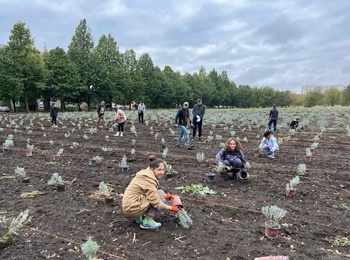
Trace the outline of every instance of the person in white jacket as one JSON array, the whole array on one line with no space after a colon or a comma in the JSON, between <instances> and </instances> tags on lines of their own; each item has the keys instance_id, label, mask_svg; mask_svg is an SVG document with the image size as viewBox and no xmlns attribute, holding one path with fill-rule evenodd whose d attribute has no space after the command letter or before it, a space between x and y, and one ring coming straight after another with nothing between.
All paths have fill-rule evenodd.
<instances>
[{"instance_id":1,"label":"person in white jacket","mask_svg":"<svg viewBox=\"0 0 350 260\"><path fill-rule=\"evenodd\" d=\"M124 129L124 124L126 120L126 116L124 112L125 111L123 111L116 106L118 105L114 106L114 114L116 122L118 125L118 130L116 134L113 136L121 136L122 138Z\"/></svg>"},{"instance_id":2,"label":"person in white jacket","mask_svg":"<svg viewBox=\"0 0 350 260\"><path fill-rule=\"evenodd\" d=\"M267 154L268 157L272 159L276 158L275 157L275 152L279 150L279 146L277 140L271 131L265 131L263 135L264 137L259 146L260 149L264 149Z\"/></svg>"}]
</instances>

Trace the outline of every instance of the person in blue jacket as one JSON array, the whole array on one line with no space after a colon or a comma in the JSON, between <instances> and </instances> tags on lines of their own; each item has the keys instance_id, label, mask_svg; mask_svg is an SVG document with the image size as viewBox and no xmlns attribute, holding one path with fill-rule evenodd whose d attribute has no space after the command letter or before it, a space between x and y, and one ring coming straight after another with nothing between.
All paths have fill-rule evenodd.
<instances>
[{"instance_id":1,"label":"person in blue jacket","mask_svg":"<svg viewBox=\"0 0 350 260\"><path fill-rule=\"evenodd\" d=\"M279 150L279 146L276 138L271 131L265 131L263 135L264 137L259 146L259 148L264 150L269 158L274 159L275 157L275 152Z\"/></svg>"}]
</instances>

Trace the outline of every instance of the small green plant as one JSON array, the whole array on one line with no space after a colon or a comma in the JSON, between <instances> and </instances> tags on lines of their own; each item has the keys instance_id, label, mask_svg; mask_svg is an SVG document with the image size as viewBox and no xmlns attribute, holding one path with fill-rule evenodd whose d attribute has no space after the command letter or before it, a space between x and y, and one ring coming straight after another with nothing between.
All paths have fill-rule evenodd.
<instances>
[{"instance_id":1,"label":"small green plant","mask_svg":"<svg viewBox=\"0 0 350 260\"><path fill-rule=\"evenodd\" d=\"M172 165L171 165L164 161L165 170L165 174L168 175L172 175L177 174L177 172L173 170L173 169Z\"/></svg>"},{"instance_id":2,"label":"small green plant","mask_svg":"<svg viewBox=\"0 0 350 260\"><path fill-rule=\"evenodd\" d=\"M187 213L185 209L181 208L177 213L178 219L179 217L180 224L182 227L188 229L189 227L193 225L193 222L191 218Z\"/></svg>"},{"instance_id":3,"label":"small green plant","mask_svg":"<svg viewBox=\"0 0 350 260\"><path fill-rule=\"evenodd\" d=\"M38 190L34 190L30 192L24 192L21 194L21 198L31 198L37 196L35 195L40 195L44 193L42 192L41 192Z\"/></svg>"},{"instance_id":4,"label":"small green plant","mask_svg":"<svg viewBox=\"0 0 350 260\"><path fill-rule=\"evenodd\" d=\"M299 176L295 176L291 181L290 179L290 182L286 184L286 189L287 191L296 190L295 186L299 184L300 180L300 177Z\"/></svg>"},{"instance_id":5,"label":"small green plant","mask_svg":"<svg viewBox=\"0 0 350 260\"><path fill-rule=\"evenodd\" d=\"M64 184L63 183L62 177L58 174L60 173L54 172L56 173L53 173L50 179L47 184L50 185Z\"/></svg>"},{"instance_id":6,"label":"small green plant","mask_svg":"<svg viewBox=\"0 0 350 260\"><path fill-rule=\"evenodd\" d=\"M107 197L111 196L110 195L110 192L107 185L102 181L99 183L99 190Z\"/></svg>"},{"instance_id":7,"label":"small green plant","mask_svg":"<svg viewBox=\"0 0 350 260\"><path fill-rule=\"evenodd\" d=\"M205 156L203 152L197 152L196 157L198 162L203 162L205 158Z\"/></svg>"},{"instance_id":8,"label":"small green plant","mask_svg":"<svg viewBox=\"0 0 350 260\"><path fill-rule=\"evenodd\" d=\"M219 173L225 172L227 169L227 167L223 162L219 161L215 168L216 172Z\"/></svg>"},{"instance_id":9,"label":"small green plant","mask_svg":"<svg viewBox=\"0 0 350 260\"><path fill-rule=\"evenodd\" d=\"M15 174L20 177L23 178L24 178L26 177L26 173L25 169L17 166L17 168L15 170Z\"/></svg>"},{"instance_id":10,"label":"small green plant","mask_svg":"<svg viewBox=\"0 0 350 260\"><path fill-rule=\"evenodd\" d=\"M27 150L29 151L33 151L34 149L34 145L29 145L31 144L27 143Z\"/></svg>"},{"instance_id":11,"label":"small green plant","mask_svg":"<svg viewBox=\"0 0 350 260\"><path fill-rule=\"evenodd\" d=\"M96 161L97 165L98 164L103 160L103 157L98 156L94 156L92 159Z\"/></svg>"},{"instance_id":12,"label":"small green plant","mask_svg":"<svg viewBox=\"0 0 350 260\"><path fill-rule=\"evenodd\" d=\"M199 194L203 196L205 196L208 194L216 194L216 191L214 191L210 189L206 186L204 186L201 184L192 184L190 185L186 185L179 187L174 188L177 189L182 190L181 193L188 193Z\"/></svg>"},{"instance_id":13,"label":"small green plant","mask_svg":"<svg viewBox=\"0 0 350 260\"><path fill-rule=\"evenodd\" d=\"M168 153L168 149L166 146L164 150L163 149L162 157L165 158L166 158Z\"/></svg>"},{"instance_id":14,"label":"small green plant","mask_svg":"<svg viewBox=\"0 0 350 260\"><path fill-rule=\"evenodd\" d=\"M332 239L330 239L331 244L334 246L350 246L350 241L347 237L337 236Z\"/></svg>"},{"instance_id":15,"label":"small green plant","mask_svg":"<svg viewBox=\"0 0 350 260\"><path fill-rule=\"evenodd\" d=\"M127 158L125 154L121 160L120 165L120 167L125 168L127 168L128 167Z\"/></svg>"},{"instance_id":16,"label":"small green plant","mask_svg":"<svg viewBox=\"0 0 350 260\"><path fill-rule=\"evenodd\" d=\"M306 164L299 164L298 167L298 174L301 175L305 175L306 171Z\"/></svg>"},{"instance_id":17,"label":"small green plant","mask_svg":"<svg viewBox=\"0 0 350 260\"><path fill-rule=\"evenodd\" d=\"M89 260L91 260L95 259L96 254L98 250L100 247L96 242L92 240L92 237L88 237L88 240L84 243L81 246L82 253L83 253L85 257Z\"/></svg>"},{"instance_id":18,"label":"small green plant","mask_svg":"<svg viewBox=\"0 0 350 260\"><path fill-rule=\"evenodd\" d=\"M32 219L29 216L29 210L27 209L23 211L17 216L17 217L12 220L9 226L6 226L6 218L4 217L1 218L0 223L6 227L7 231L1 240L6 241L10 238L12 238L15 234L17 235L19 230L28 222Z\"/></svg>"},{"instance_id":19,"label":"small green plant","mask_svg":"<svg viewBox=\"0 0 350 260\"><path fill-rule=\"evenodd\" d=\"M350 211L350 206L349 205L345 203L341 203L339 206L340 209L346 210Z\"/></svg>"},{"instance_id":20,"label":"small green plant","mask_svg":"<svg viewBox=\"0 0 350 260\"><path fill-rule=\"evenodd\" d=\"M12 139L8 139L4 141L6 142L3 143L3 147L6 148L12 148L10 147L14 146L14 141Z\"/></svg>"},{"instance_id":21,"label":"small green plant","mask_svg":"<svg viewBox=\"0 0 350 260\"><path fill-rule=\"evenodd\" d=\"M287 211L278 207L279 206L273 205L275 206L266 206L262 207L262 212L267 218L270 222L268 226L272 228L278 226L280 221L287 213Z\"/></svg>"},{"instance_id":22,"label":"small green plant","mask_svg":"<svg viewBox=\"0 0 350 260\"><path fill-rule=\"evenodd\" d=\"M306 152L306 156L307 156L311 157L312 155L311 149L310 148L306 148L305 150Z\"/></svg>"},{"instance_id":23,"label":"small green plant","mask_svg":"<svg viewBox=\"0 0 350 260\"><path fill-rule=\"evenodd\" d=\"M57 153L56 155L58 156L62 156L63 154L64 149L62 148L60 148Z\"/></svg>"}]
</instances>

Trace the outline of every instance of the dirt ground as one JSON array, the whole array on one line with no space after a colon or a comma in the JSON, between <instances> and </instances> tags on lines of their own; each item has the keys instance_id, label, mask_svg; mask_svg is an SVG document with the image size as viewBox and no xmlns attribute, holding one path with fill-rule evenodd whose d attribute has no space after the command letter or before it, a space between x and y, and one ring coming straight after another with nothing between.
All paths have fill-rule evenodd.
<instances>
[{"instance_id":1,"label":"dirt ground","mask_svg":"<svg viewBox=\"0 0 350 260\"><path fill-rule=\"evenodd\" d=\"M59 128L53 128L47 119L41 120L37 117L31 123L28 118L18 115L2 115L1 128L1 142L5 140L8 134L14 134L14 145L9 154L0 153L1 169L0 188L1 192L0 211L10 219L29 208L32 219L14 238L13 244L0 250L0 259L85 259L80 248L90 235L101 246L96 256L100 259L219 259L249 260L259 256L278 255L288 255L290 259L316 259L333 260L350 258L350 246L333 246L331 242L336 236L350 237L350 209L344 205L350 206L350 164L349 159L350 137L343 131L331 130L320 134L313 127L293 135L287 141L288 132L281 132L276 135L285 138L275 159L253 156L252 149L258 146L264 129L245 129L243 133L241 128L224 129L224 125L206 126L203 130L203 140L212 132L222 136L222 140L214 140L210 143L194 139L194 151L175 147L178 130L171 125L151 121L149 125L136 123L138 138L130 132L131 121L126 124L124 137L116 137L105 129L101 129L96 133L90 134L89 129L95 122L77 117L75 121L60 118ZM162 227L153 231L143 230L134 222L124 216L121 206L121 198L126 187L137 171L147 167L147 156L152 153L162 158L163 149L160 139L165 138L169 151L166 160L178 173L175 177L160 180L161 188L168 192L180 194L182 202L193 221L193 226L187 230L180 226L175 213L162 211L156 216L156 220L162 223ZM215 155L220 149L220 144L230 137L230 130L234 130L239 138L247 137L248 142L242 142L247 161L251 164L249 180L224 180L217 174L215 182L209 184L206 174L214 170ZM261 212L261 207L273 204L288 211L277 239L268 239L264 234L265 217ZM319 146L307 166L307 173L301 177L295 197L286 197L285 186L297 173L298 165L304 163L305 148L310 147L316 135L320 135ZM175 187L200 183L217 192L216 195L181 194ZM109 204L95 194L101 181L113 186L114 202ZM59 172L67 186L65 192L58 192L54 186L48 186L47 183L53 172ZM22 183L18 178L11 178L17 166L25 168L31 183ZM130 168L124 174L118 165L124 155L128 155ZM25 150L28 137L36 148L31 157L26 157ZM30 198L21 198L22 192L38 190L43 194ZM89 158L102 155L103 161L97 166L89 166ZM13 117L17 117L16 122L21 123L16 134L14 126L8 128ZM60 147L65 151L58 161L52 159ZM196 158L197 152L204 152L206 159L200 164ZM175 137L170 134L169 127L176 131ZM79 142L78 148L71 148L73 142ZM110 147L111 151L103 152L101 147ZM134 147L135 155L129 154ZM82 129L77 128L80 120ZM84 133L88 136L87 140L83 138ZM50 140L54 141L54 146L50 145ZM153 136L158 133L158 140ZM137 142L132 145L133 138Z\"/></svg>"}]
</instances>

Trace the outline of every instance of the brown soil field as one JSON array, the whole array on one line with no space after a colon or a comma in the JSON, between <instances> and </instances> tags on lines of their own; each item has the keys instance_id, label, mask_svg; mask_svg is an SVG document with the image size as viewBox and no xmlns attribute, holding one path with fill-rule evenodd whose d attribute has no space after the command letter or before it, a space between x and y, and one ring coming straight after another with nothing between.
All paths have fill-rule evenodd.
<instances>
[{"instance_id":1,"label":"brown soil field","mask_svg":"<svg viewBox=\"0 0 350 260\"><path fill-rule=\"evenodd\" d=\"M97 259L215 259L250 260L260 256L285 255L292 259L316 259L333 260L350 258L350 246L337 245L333 242L336 237L349 238L350 226L350 137L346 135L346 131L331 129L322 133L310 127L293 134L288 131L279 131L276 136L284 139L275 159L254 156L252 150L258 146L265 128L245 128L228 125L206 125L203 130L203 140L193 140L194 149L176 148L177 131L173 125L150 120L148 125L135 122L138 137L130 132L131 120L126 121L124 137L113 136L114 132L99 128L98 132L91 134L90 129L95 123L96 117L91 120L81 117L78 112L76 118L70 120L59 114L59 127L52 128L46 114L44 119L32 116L16 114L1 114L1 139L3 143L9 134L13 134L14 145L8 154L0 153L1 168L0 188L1 192L0 211L9 221L27 208L32 219L15 236L12 244L0 250L0 259L85 259L80 247L90 235L101 247L97 253ZM165 145L169 151L164 161L172 165L177 174L171 178L164 177L160 181L161 188L167 192L180 195L184 207L193 220L193 226L186 230L181 226L175 213L160 210L155 219L163 224L158 230L143 230L132 220L125 217L121 207L121 200L124 191L136 172L148 166L147 155L154 154L161 158ZM224 180L217 174L214 182L208 182L206 174L215 170L215 154L220 150L220 144L226 141L234 130L240 138L246 158L252 167L248 169L249 180ZM260 209L268 205L275 205L289 212L282 220L282 227L276 240L265 237L265 218ZM298 172L298 165L304 163L307 167L306 175L301 175L295 196L289 198L285 193L285 186ZM218 194L202 196L198 194L183 193L175 187L192 184L203 184ZM95 196L101 180L113 187L114 203L107 204L101 196ZM55 186L46 185L53 172L60 173L65 184L65 191L59 193ZM304 161L305 149L313 143L315 136L319 137L319 144L309 163ZM13 176L17 167L24 167L31 180L28 184ZM119 164L124 154L128 157L129 167L128 172L122 172ZM28 198L21 198L22 193L38 189L43 194ZM27 157L25 152L28 139L35 147L32 157ZM94 166L89 165L89 159L95 156L103 157L102 163ZM197 152L204 152L205 160L199 164L197 160ZM58 160L52 159L60 147L65 150ZM205 141L210 132L223 138L215 138L210 142ZM129 117L136 121L137 113L131 113ZM111 151L103 152L101 147L109 147ZM173 128L176 134L172 136L168 128ZM77 148L72 147L73 142L80 144ZM2 236L6 228L0 227ZM161 145L161 137L167 142ZM130 153L135 148L135 155ZM249 141L243 142L245 136Z\"/></svg>"}]
</instances>

